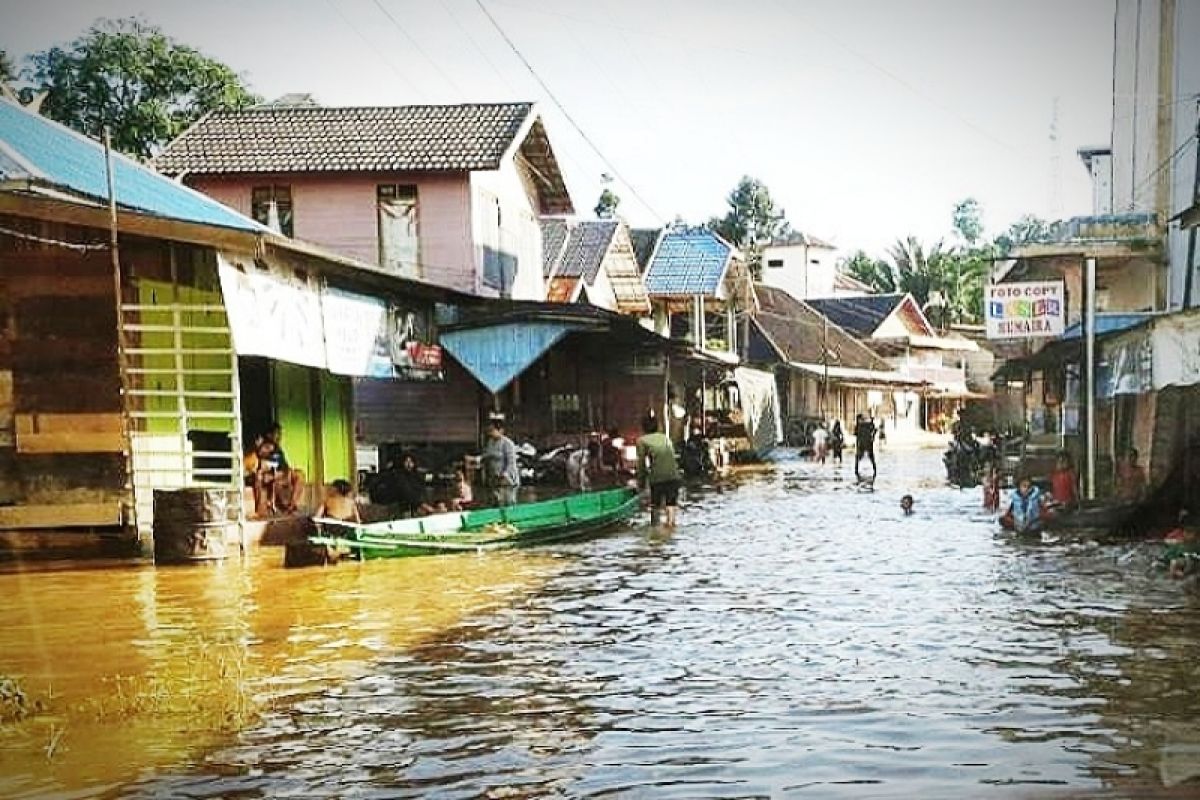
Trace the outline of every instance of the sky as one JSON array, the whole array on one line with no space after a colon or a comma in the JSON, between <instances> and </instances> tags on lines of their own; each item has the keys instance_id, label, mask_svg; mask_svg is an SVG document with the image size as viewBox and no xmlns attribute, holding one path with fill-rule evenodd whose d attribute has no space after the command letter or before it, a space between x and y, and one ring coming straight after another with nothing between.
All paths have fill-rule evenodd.
<instances>
[{"instance_id":1,"label":"sky","mask_svg":"<svg viewBox=\"0 0 1200 800\"><path fill-rule=\"evenodd\" d=\"M835 242L844 251L862 248L877 256L903 235L930 241L949 236L954 203L971 196L981 202L988 234L996 234L1025 212L1051 218L1091 213L1090 184L1075 149L1109 142L1112 110L1113 0L534 0L38 0L0 0L0 48L16 57L71 41L98 17L138 16L241 72L253 91L269 99L290 92L309 92L325 105L377 105L516 100L538 100L579 214L590 214L605 183L622 198L619 213L635 226L663 224L679 217L695 223L726 211L725 197L743 174L763 180L795 229ZM519 57L484 13L484 7L520 53Z\"/></svg>"}]
</instances>

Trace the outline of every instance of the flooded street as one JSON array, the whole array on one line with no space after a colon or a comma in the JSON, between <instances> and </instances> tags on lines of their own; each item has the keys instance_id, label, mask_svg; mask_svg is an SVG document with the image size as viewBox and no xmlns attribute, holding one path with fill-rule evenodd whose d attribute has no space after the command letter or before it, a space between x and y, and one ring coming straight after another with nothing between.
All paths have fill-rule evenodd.
<instances>
[{"instance_id":1,"label":"flooded street","mask_svg":"<svg viewBox=\"0 0 1200 800\"><path fill-rule=\"evenodd\" d=\"M1157 787L1200 774L1200 694L1194 691L1200 627L1193 596L1150 570L1153 548L1018 544L997 535L995 523L979 511L979 493L944 488L938 452L885 452L874 492L854 486L852 466L823 468L788 458L690 498L673 534L636 525L603 538L546 550L283 571L281 551L266 550L250 564L188 569L88 569L0 574L10 613L0 638L0 672L19 678L32 696L50 696L46 712L2 730L0 796L34 796L67 790L110 797L455 797L628 796L685 797L1041 796L1078 789ZM897 501L907 491L917 497L915 516L902 518Z\"/></svg>"}]
</instances>

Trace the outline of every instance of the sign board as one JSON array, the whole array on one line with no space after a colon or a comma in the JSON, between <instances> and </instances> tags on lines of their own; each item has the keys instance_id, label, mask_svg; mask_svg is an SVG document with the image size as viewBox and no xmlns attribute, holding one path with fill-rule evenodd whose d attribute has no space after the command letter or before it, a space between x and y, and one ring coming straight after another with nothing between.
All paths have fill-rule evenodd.
<instances>
[{"instance_id":1,"label":"sign board","mask_svg":"<svg viewBox=\"0 0 1200 800\"><path fill-rule=\"evenodd\" d=\"M387 318L388 308L385 302L377 298L345 292L327 286L322 293L322 308L325 331L325 345L329 371L337 374L355 376L365 376L369 374L378 336Z\"/></svg>"},{"instance_id":2,"label":"sign board","mask_svg":"<svg viewBox=\"0 0 1200 800\"><path fill-rule=\"evenodd\" d=\"M1066 314L1065 289L1062 281L1004 283L986 286L984 305L987 339L1019 339L1060 336L1064 332Z\"/></svg>"},{"instance_id":3,"label":"sign board","mask_svg":"<svg viewBox=\"0 0 1200 800\"><path fill-rule=\"evenodd\" d=\"M294 273L251 260L240 261L219 253L219 277L237 355L257 355L315 368L325 368L327 364L319 286L312 279L302 279Z\"/></svg>"}]
</instances>

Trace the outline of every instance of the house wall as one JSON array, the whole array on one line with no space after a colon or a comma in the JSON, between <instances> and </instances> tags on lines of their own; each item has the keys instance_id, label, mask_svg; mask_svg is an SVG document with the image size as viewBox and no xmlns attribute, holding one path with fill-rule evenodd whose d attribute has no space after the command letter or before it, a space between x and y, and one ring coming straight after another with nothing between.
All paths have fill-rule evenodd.
<instances>
[{"instance_id":1,"label":"house wall","mask_svg":"<svg viewBox=\"0 0 1200 800\"><path fill-rule=\"evenodd\" d=\"M764 248L762 256L762 280L766 285L781 289L797 299L830 297L835 295L834 280L836 272L836 251L828 248L803 245L769 246ZM783 261L782 266L770 267L771 261Z\"/></svg>"},{"instance_id":2,"label":"house wall","mask_svg":"<svg viewBox=\"0 0 1200 800\"><path fill-rule=\"evenodd\" d=\"M1175 151L1197 132L1197 117L1200 113L1196 102L1183 100L1200 96L1200 3L1178 0L1175 4L1174 65L1172 100L1176 101L1168 109L1171 113L1171 153ZM1168 205L1169 217L1177 214L1192 205L1195 174L1197 167L1195 144L1172 162L1170 170L1171 184ZM1187 252L1188 233L1176 222L1170 224L1167 239L1168 260L1171 266L1170 295L1170 309L1183 307L1186 279L1188 271ZM1191 300L1193 306L1200 302L1200 276L1193 275L1193 294ZM1199 270L1194 264L1190 269Z\"/></svg>"},{"instance_id":3,"label":"house wall","mask_svg":"<svg viewBox=\"0 0 1200 800\"><path fill-rule=\"evenodd\" d=\"M361 444L372 446L399 444L407 446L445 444L469 444L478 442L481 430L480 401L483 389L452 357L444 360L443 381L406 381L363 378L355 381L356 440Z\"/></svg>"},{"instance_id":4,"label":"house wall","mask_svg":"<svg viewBox=\"0 0 1200 800\"><path fill-rule=\"evenodd\" d=\"M542 245L538 214L539 207L534 177L513 159L507 159L499 170L473 172L470 176L469 195L474 264L478 277L477 286L472 291L483 296L505 296L525 300L545 300L545 287L542 272ZM517 259L516 272L511 287L498 288L486 285L484 280L485 252L486 247L493 247ZM499 218L498 238L494 221Z\"/></svg>"},{"instance_id":5,"label":"house wall","mask_svg":"<svg viewBox=\"0 0 1200 800\"><path fill-rule=\"evenodd\" d=\"M377 187L384 183L417 185L421 280L473 294L477 285L477 257L472 237L470 179L466 173L353 173L261 174L222 176L197 175L186 178L187 184L248 216L251 212L251 192L255 186L288 185L292 190L294 236L371 264L379 264L379 237L377 207Z\"/></svg>"},{"instance_id":6,"label":"house wall","mask_svg":"<svg viewBox=\"0 0 1200 800\"><path fill-rule=\"evenodd\" d=\"M1092 205L1092 213L1096 215L1112 214L1113 210L1113 160L1111 154L1097 154L1091 156L1089 173L1091 178L1093 200Z\"/></svg>"},{"instance_id":7,"label":"house wall","mask_svg":"<svg viewBox=\"0 0 1200 800\"><path fill-rule=\"evenodd\" d=\"M609 255L605 259L597 273L595 281L590 285L585 285L585 290L590 304L613 311L618 311L617 301L612 284L607 272L609 259L613 257Z\"/></svg>"},{"instance_id":8,"label":"house wall","mask_svg":"<svg viewBox=\"0 0 1200 800\"><path fill-rule=\"evenodd\" d=\"M122 457L120 380L116 356L116 317L110 258L104 250L81 253L0 235L0 529L117 524L124 499L125 465ZM2 226L65 241L104 241L104 233L1 216Z\"/></svg>"}]
</instances>

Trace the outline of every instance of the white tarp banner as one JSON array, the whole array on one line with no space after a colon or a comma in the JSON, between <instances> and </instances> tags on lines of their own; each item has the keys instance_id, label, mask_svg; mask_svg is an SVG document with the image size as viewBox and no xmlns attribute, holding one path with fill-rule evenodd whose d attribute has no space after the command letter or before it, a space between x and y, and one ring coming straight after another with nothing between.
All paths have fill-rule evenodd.
<instances>
[{"instance_id":1,"label":"white tarp banner","mask_svg":"<svg viewBox=\"0 0 1200 800\"><path fill-rule=\"evenodd\" d=\"M782 420L776 380L772 373L740 366L733 371L738 386L747 434L757 454L762 457L783 440Z\"/></svg>"},{"instance_id":2,"label":"white tarp banner","mask_svg":"<svg viewBox=\"0 0 1200 800\"><path fill-rule=\"evenodd\" d=\"M1039 281L994 284L986 286L984 303L986 334L988 339L1017 339L1060 336L1064 333L1066 313L1065 290L1063 281Z\"/></svg>"},{"instance_id":3,"label":"white tarp banner","mask_svg":"<svg viewBox=\"0 0 1200 800\"><path fill-rule=\"evenodd\" d=\"M312 279L303 280L291 272L282 269L264 268L250 258L244 258L218 253L219 277L236 352L240 355L258 355L314 368L326 368L327 362L319 287Z\"/></svg>"},{"instance_id":4,"label":"white tarp banner","mask_svg":"<svg viewBox=\"0 0 1200 800\"><path fill-rule=\"evenodd\" d=\"M1187 313L1158 318L1154 321L1152 331L1152 364L1153 386L1157 390L1170 386L1186 386L1200 384L1200 314Z\"/></svg>"},{"instance_id":5,"label":"white tarp banner","mask_svg":"<svg viewBox=\"0 0 1200 800\"><path fill-rule=\"evenodd\" d=\"M370 376L378 339L387 322L388 306L382 299L351 293L326 287L321 295L326 357L329 371L336 374L355 376Z\"/></svg>"}]
</instances>

